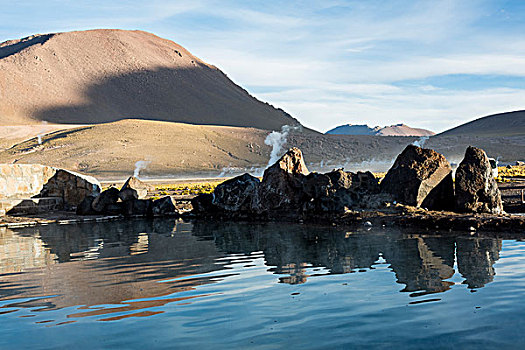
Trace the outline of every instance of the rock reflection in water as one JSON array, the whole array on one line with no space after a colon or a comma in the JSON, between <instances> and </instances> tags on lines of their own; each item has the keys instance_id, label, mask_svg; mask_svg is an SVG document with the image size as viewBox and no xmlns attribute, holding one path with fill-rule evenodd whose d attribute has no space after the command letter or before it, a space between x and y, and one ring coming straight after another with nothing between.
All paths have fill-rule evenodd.
<instances>
[{"instance_id":1,"label":"rock reflection in water","mask_svg":"<svg viewBox=\"0 0 525 350\"><path fill-rule=\"evenodd\" d=\"M11 255L24 255L25 269L33 267L22 274L4 274L0 276L0 299L29 298L57 295L53 298L33 299L23 303L5 304L4 307L44 308L48 310L78 305L90 306L94 305L113 304L117 307L75 313L68 317L92 316L118 312L137 310L183 300L179 298L158 298L182 291L186 291L204 283L210 283L207 277L186 279L164 283L157 283L163 280L201 274L221 269L215 260L219 255L213 242L201 240L191 234L191 225L184 224L169 220L151 222L139 221L104 223L93 225L78 225L48 226L18 231L15 236L30 238L33 234L35 244L43 242L43 246L55 259L55 264L50 264L44 268L40 263L28 267L27 262L32 261L33 249L15 251L20 245L13 244ZM141 298L157 298L149 301L135 302L126 302L124 306L118 307L124 301Z\"/></svg>"},{"instance_id":2,"label":"rock reflection in water","mask_svg":"<svg viewBox=\"0 0 525 350\"><path fill-rule=\"evenodd\" d=\"M502 247L500 239L487 237L420 235L400 231L386 230L363 232L346 232L339 229L294 225L265 224L201 223L190 224L167 219L153 221L139 220L77 225L55 225L15 230L3 229L0 233L0 299L4 308L38 308L48 310L80 305L67 317L101 316L103 320L150 316L164 311L146 309L173 303L185 303L204 296L197 293L183 296L177 293L198 289L199 285L213 283L227 277L231 272L227 266L235 261L231 256L240 254L244 256L243 261L248 266L262 256L268 271L277 274L281 283L297 284L305 283L315 275L327 274L342 274L372 269L383 258L397 277L397 282L404 285L402 292L410 292L412 296L447 291L454 283L448 280L455 274L454 263L457 259L458 269L470 289L481 288L493 280L495 273L493 265L498 259ZM113 305L110 307L90 307L96 305ZM29 298L21 303L19 298ZM17 298L11 304L7 300Z\"/></svg>"},{"instance_id":3,"label":"rock reflection in water","mask_svg":"<svg viewBox=\"0 0 525 350\"><path fill-rule=\"evenodd\" d=\"M456 236L449 234L443 236L429 235L406 234L399 230L390 229L386 231L354 233L342 232L336 228L326 228L285 225L245 225L221 223L196 223L192 234L213 239L221 251L228 253L240 253L247 254L254 251L263 251L268 266L276 266L270 269L274 273L290 275L280 278L281 282L295 284L304 283L308 280L307 267L324 267L332 274L350 273L365 269L372 269L380 257L384 258L396 275L397 282L406 285L402 292L419 292L413 295L443 292L449 289L454 283L446 280L454 275L454 261L457 253L459 271L470 289L481 288L493 279L495 272L493 265L499 258L501 247L501 239L485 237Z\"/></svg>"}]
</instances>

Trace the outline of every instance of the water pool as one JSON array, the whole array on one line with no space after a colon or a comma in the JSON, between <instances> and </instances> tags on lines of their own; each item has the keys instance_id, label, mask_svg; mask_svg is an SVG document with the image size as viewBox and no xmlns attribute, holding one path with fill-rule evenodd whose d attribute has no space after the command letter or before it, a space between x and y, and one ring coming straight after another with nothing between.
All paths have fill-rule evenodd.
<instances>
[{"instance_id":1,"label":"water pool","mask_svg":"<svg viewBox=\"0 0 525 350\"><path fill-rule=\"evenodd\" d=\"M0 347L17 349L96 348L272 349L361 348L487 348L519 348L525 345L525 246L520 236L403 231L395 229L347 231L343 229L285 224L188 223L165 219L152 221L141 220L71 225L54 225L12 230L0 228Z\"/></svg>"}]
</instances>

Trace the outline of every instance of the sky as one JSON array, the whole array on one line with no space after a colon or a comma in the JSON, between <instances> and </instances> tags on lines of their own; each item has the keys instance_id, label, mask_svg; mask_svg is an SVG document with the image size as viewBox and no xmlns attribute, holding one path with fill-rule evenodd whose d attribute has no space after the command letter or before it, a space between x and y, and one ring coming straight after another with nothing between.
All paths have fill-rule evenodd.
<instances>
[{"instance_id":1,"label":"sky","mask_svg":"<svg viewBox=\"0 0 525 350\"><path fill-rule=\"evenodd\" d=\"M439 132L485 115L515 110L525 109L525 0L434 0L430 1L368 0L279 1L187 0L174 1L102 0L0 0L0 41L19 38L34 34L100 28L138 29L151 32L180 44L197 56L221 69L234 81L258 98L283 109L307 126L323 132L342 124L390 125L402 123Z\"/></svg>"}]
</instances>

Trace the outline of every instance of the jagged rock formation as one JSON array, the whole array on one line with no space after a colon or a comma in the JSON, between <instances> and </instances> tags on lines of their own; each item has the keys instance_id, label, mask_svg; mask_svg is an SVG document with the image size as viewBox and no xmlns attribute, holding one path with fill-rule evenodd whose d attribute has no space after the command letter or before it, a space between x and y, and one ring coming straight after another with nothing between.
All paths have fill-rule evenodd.
<instances>
[{"instance_id":1,"label":"jagged rock formation","mask_svg":"<svg viewBox=\"0 0 525 350\"><path fill-rule=\"evenodd\" d=\"M304 179L309 173L304 161L302 153L298 148L292 148L274 164L265 170L262 181L259 188L259 203L258 210L262 212L280 210L297 210L302 202L303 194L302 190Z\"/></svg>"},{"instance_id":2,"label":"jagged rock formation","mask_svg":"<svg viewBox=\"0 0 525 350\"><path fill-rule=\"evenodd\" d=\"M410 145L400 154L380 185L374 175L369 172L352 173L339 169L324 174L307 171L301 150L293 147L280 159L265 171L262 182L247 173L220 184L213 194L205 194L195 197L192 201L195 215L240 219L285 220L289 219L304 220L311 220L316 218L332 220L357 210L372 209L378 212L389 207L397 201L404 208L409 208L408 212L424 212L428 209L433 210L453 210L455 202L467 203L460 209L478 212L501 213L501 200L497 186L492 177L490 165L483 151L471 147L467 151L465 159L458 170L458 193L455 198L452 170L444 156L432 150Z\"/></svg>"},{"instance_id":3,"label":"jagged rock formation","mask_svg":"<svg viewBox=\"0 0 525 350\"><path fill-rule=\"evenodd\" d=\"M292 217L296 218L309 215L340 214L351 208L360 207L365 207L371 203L380 203L373 197L379 193L378 181L371 172L361 172L355 173L345 172L341 169L324 174L310 173L306 167L302 153L298 148L292 148L275 163L266 170L261 182L256 178L248 174L242 175L227 181L218 186L212 194L205 194L198 196L192 200L194 212L201 215L224 215L230 217L282 219Z\"/></svg>"},{"instance_id":4,"label":"jagged rock formation","mask_svg":"<svg viewBox=\"0 0 525 350\"><path fill-rule=\"evenodd\" d=\"M397 158L394 164L381 183L381 190L385 193L391 194L394 200L404 204L427 208L433 210L452 209L454 205L454 194L452 172L452 168L444 156L430 149L424 149L410 144Z\"/></svg>"},{"instance_id":5,"label":"jagged rock formation","mask_svg":"<svg viewBox=\"0 0 525 350\"><path fill-rule=\"evenodd\" d=\"M0 215L15 212L19 214L45 212L50 210L65 209L77 206L86 196L100 194L100 184L96 179L67 170L55 168L38 164L0 164Z\"/></svg>"},{"instance_id":6,"label":"jagged rock formation","mask_svg":"<svg viewBox=\"0 0 525 350\"><path fill-rule=\"evenodd\" d=\"M504 212L500 193L496 181L493 176L492 170L487 156L483 150L473 147L468 147L463 160L456 171L456 210L463 212L481 212L497 214Z\"/></svg>"},{"instance_id":7,"label":"jagged rock formation","mask_svg":"<svg viewBox=\"0 0 525 350\"><path fill-rule=\"evenodd\" d=\"M304 191L308 196L303 206L304 212L317 213L322 212L343 213L347 210L356 207L364 207L369 199L366 195L376 195L379 191L378 181L371 172L360 172L356 173L346 172L340 169L324 174L313 173L307 176Z\"/></svg>"}]
</instances>

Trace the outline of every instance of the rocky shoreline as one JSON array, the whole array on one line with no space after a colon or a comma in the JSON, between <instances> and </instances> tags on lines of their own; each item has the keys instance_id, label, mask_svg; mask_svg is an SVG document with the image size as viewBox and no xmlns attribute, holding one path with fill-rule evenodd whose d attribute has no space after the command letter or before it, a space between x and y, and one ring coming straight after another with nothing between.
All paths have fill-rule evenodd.
<instances>
[{"instance_id":1,"label":"rocky shoreline","mask_svg":"<svg viewBox=\"0 0 525 350\"><path fill-rule=\"evenodd\" d=\"M399 156L381 183L369 172L352 173L339 169L323 174L307 171L300 149L292 148L279 160L265 171L262 181L246 173L218 185L213 194L202 194L192 200L193 210L190 215L198 219L218 220L253 221L261 222L274 221L354 226L398 226L419 228L427 230L436 229L443 230L492 231L509 230L515 232L525 232L525 216L508 215L504 212L500 193L487 156L483 150L472 147L467 148L465 155L454 176L451 166L442 155L432 150L410 145Z\"/></svg>"},{"instance_id":2,"label":"rocky shoreline","mask_svg":"<svg viewBox=\"0 0 525 350\"><path fill-rule=\"evenodd\" d=\"M28 217L5 216L0 221L0 226L15 227L54 224L93 222L134 218L151 218L168 216L194 221L287 222L355 228L408 227L425 230L454 231L490 231L525 232L525 215L509 215L504 212L500 193L484 151L470 146L454 177L451 166L442 155L432 150L409 145L398 157L381 183L371 172L347 172L340 168L324 174L308 171L300 149L292 148L275 163L266 170L262 179L246 174L227 180L217 186L213 193L198 195L191 200L192 210L188 210L170 196L153 199L148 197L151 186L131 176L121 188L111 187L98 194L86 196L76 207L76 213L63 211Z\"/></svg>"}]
</instances>

